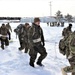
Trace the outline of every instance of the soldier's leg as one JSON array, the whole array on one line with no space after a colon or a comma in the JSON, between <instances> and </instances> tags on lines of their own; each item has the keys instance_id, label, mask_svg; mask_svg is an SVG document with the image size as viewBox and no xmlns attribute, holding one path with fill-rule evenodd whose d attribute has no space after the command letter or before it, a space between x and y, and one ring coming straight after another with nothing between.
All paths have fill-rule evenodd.
<instances>
[{"instance_id":1,"label":"soldier's leg","mask_svg":"<svg viewBox=\"0 0 75 75\"><path fill-rule=\"evenodd\" d=\"M71 75L75 75L75 56L73 56L73 57L69 59L69 62L72 68L71 73L73 74Z\"/></svg>"},{"instance_id":2,"label":"soldier's leg","mask_svg":"<svg viewBox=\"0 0 75 75\"><path fill-rule=\"evenodd\" d=\"M37 64L41 66L43 66L42 63L42 61L47 55L46 49L44 48L45 47L40 44L38 47L38 52L40 53L40 57L38 59Z\"/></svg>"},{"instance_id":3,"label":"soldier's leg","mask_svg":"<svg viewBox=\"0 0 75 75\"><path fill-rule=\"evenodd\" d=\"M34 64L35 60L37 56L37 51L33 49L32 48L29 52L30 58L30 63L29 61L30 66L35 67Z\"/></svg>"},{"instance_id":4,"label":"soldier's leg","mask_svg":"<svg viewBox=\"0 0 75 75\"><path fill-rule=\"evenodd\" d=\"M22 41L20 35L18 37L19 39L20 47L17 49L22 50L24 49L23 44L24 41Z\"/></svg>"},{"instance_id":5,"label":"soldier's leg","mask_svg":"<svg viewBox=\"0 0 75 75\"><path fill-rule=\"evenodd\" d=\"M20 40L20 45L19 50L23 50L25 48L24 41L22 40Z\"/></svg>"},{"instance_id":6,"label":"soldier's leg","mask_svg":"<svg viewBox=\"0 0 75 75\"><path fill-rule=\"evenodd\" d=\"M75 75L75 64L74 62L73 69L72 75Z\"/></svg>"},{"instance_id":7,"label":"soldier's leg","mask_svg":"<svg viewBox=\"0 0 75 75\"><path fill-rule=\"evenodd\" d=\"M71 72L73 68L70 66L66 66L68 67L63 68L64 71L68 73Z\"/></svg>"},{"instance_id":8,"label":"soldier's leg","mask_svg":"<svg viewBox=\"0 0 75 75\"><path fill-rule=\"evenodd\" d=\"M25 47L25 53L29 52L28 51L28 47Z\"/></svg>"},{"instance_id":9,"label":"soldier's leg","mask_svg":"<svg viewBox=\"0 0 75 75\"><path fill-rule=\"evenodd\" d=\"M67 73L64 69L63 67L61 70L62 71L62 75L67 75Z\"/></svg>"},{"instance_id":10,"label":"soldier's leg","mask_svg":"<svg viewBox=\"0 0 75 75\"><path fill-rule=\"evenodd\" d=\"M25 44L23 39L21 42L21 46L24 50L25 47Z\"/></svg>"},{"instance_id":11,"label":"soldier's leg","mask_svg":"<svg viewBox=\"0 0 75 75\"><path fill-rule=\"evenodd\" d=\"M71 73L71 75L75 75L75 71L74 73L75 70L72 69L71 66L67 66L69 67L66 67L62 69L61 70L63 75L67 75L67 73ZM73 72L72 73L72 71L73 71Z\"/></svg>"},{"instance_id":12,"label":"soldier's leg","mask_svg":"<svg viewBox=\"0 0 75 75\"><path fill-rule=\"evenodd\" d=\"M9 41L7 37L5 40L5 45L8 46L9 45Z\"/></svg>"},{"instance_id":13,"label":"soldier's leg","mask_svg":"<svg viewBox=\"0 0 75 75\"><path fill-rule=\"evenodd\" d=\"M28 51L28 46L29 45L25 44L25 53L29 52Z\"/></svg>"},{"instance_id":14,"label":"soldier's leg","mask_svg":"<svg viewBox=\"0 0 75 75\"><path fill-rule=\"evenodd\" d=\"M72 73L73 69L72 66L68 66L66 67L61 69L63 75L67 75L67 73Z\"/></svg>"},{"instance_id":15,"label":"soldier's leg","mask_svg":"<svg viewBox=\"0 0 75 75\"><path fill-rule=\"evenodd\" d=\"M1 48L4 49L4 41L1 37Z\"/></svg>"},{"instance_id":16,"label":"soldier's leg","mask_svg":"<svg viewBox=\"0 0 75 75\"><path fill-rule=\"evenodd\" d=\"M9 34L9 40L11 40L11 33L9 31L8 36Z\"/></svg>"}]
</instances>

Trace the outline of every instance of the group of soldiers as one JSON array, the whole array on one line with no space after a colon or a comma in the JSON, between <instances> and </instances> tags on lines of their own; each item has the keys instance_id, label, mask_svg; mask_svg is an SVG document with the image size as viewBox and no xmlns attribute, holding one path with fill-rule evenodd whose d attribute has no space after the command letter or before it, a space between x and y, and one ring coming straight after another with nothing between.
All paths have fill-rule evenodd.
<instances>
[{"instance_id":1,"label":"group of soldiers","mask_svg":"<svg viewBox=\"0 0 75 75\"><path fill-rule=\"evenodd\" d=\"M0 28L0 38L1 44L1 48L4 49L4 46L8 46L9 44L9 40L11 40L11 34L12 30L10 25L8 24L10 23L5 24L7 25L3 24L2 25ZM11 31L11 32L10 33L10 31Z\"/></svg>"},{"instance_id":2,"label":"group of soldiers","mask_svg":"<svg viewBox=\"0 0 75 75\"><path fill-rule=\"evenodd\" d=\"M44 48L45 44L44 39L42 27L41 29L40 24L40 19L38 18L34 18L34 24L33 22L31 27L29 24L29 23L22 24L18 25L16 29L14 29L14 31L16 34L17 35L18 35L20 46L18 49L21 51L25 49L24 53L25 51L25 53L29 53L30 57L30 60L29 65L33 67L35 67L34 62L35 64L35 60L37 57L37 53L40 53L40 55L36 64L40 66L43 66L42 61L47 55L47 53L45 47ZM9 42L11 39L11 34L12 30L10 25L9 24L8 22L6 25L4 24L1 25L0 30L0 35L1 47L4 51L5 47L5 46L9 46Z\"/></svg>"},{"instance_id":3,"label":"group of soldiers","mask_svg":"<svg viewBox=\"0 0 75 75\"><path fill-rule=\"evenodd\" d=\"M19 49L20 51L25 49L24 53L25 51L25 53L29 53L30 57L30 60L29 65L33 67L35 67L35 65L34 64L37 57L37 54L40 53L40 55L36 63L37 65L42 66L43 66L42 62L43 60L47 55L47 53L45 47L44 48L45 44L44 39L42 27L41 29L40 24L40 19L38 18L34 18L34 24L33 22L31 26L30 27L29 23L22 24L18 25L16 29L14 29L14 31L18 36L20 45Z\"/></svg>"},{"instance_id":4,"label":"group of soldiers","mask_svg":"<svg viewBox=\"0 0 75 75\"><path fill-rule=\"evenodd\" d=\"M70 64L70 66L68 66L62 69L62 71L63 75L67 75L68 72L71 72L73 74L71 75L75 75L75 30L73 33L72 30L72 24L68 24L70 25L68 27L63 29L62 33L63 39L61 39L59 43L59 47L60 53L62 53L64 56L65 54Z\"/></svg>"},{"instance_id":5,"label":"group of soldiers","mask_svg":"<svg viewBox=\"0 0 75 75\"><path fill-rule=\"evenodd\" d=\"M38 52L40 55L36 63L37 65L42 66L43 66L42 62L44 58L48 55L47 54L45 47L44 48L45 44L44 37L42 28L40 26L40 19L38 18L34 18L34 23L32 23L31 27L29 23L27 23L18 25L16 29L14 29L14 32L18 35L20 46L18 49L21 51L25 49L25 50L24 52L29 54L30 56L30 60L29 65L33 67L35 67L35 64L34 64L37 57ZM71 29L72 28L72 24L68 24L70 25L68 27L63 29L62 33L63 39L61 39L59 43L59 47L60 53L62 53L64 56L65 54L71 66L68 66L62 69L63 74L66 75L67 75L67 72L72 72L72 75L75 75L75 30L73 33ZM10 24L9 26L9 22L8 24L4 25L6 24L2 24L2 26L0 28L0 36L1 44L1 48L4 49L4 45L7 46L9 45L9 40L11 40L11 34L12 30Z\"/></svg>"}]
</instances>

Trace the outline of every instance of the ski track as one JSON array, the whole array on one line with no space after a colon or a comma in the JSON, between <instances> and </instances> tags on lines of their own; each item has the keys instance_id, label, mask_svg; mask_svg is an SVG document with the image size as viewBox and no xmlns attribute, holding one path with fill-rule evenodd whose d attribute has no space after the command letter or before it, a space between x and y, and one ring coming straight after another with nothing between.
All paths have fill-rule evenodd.
<instances>
[{"instance_id":1,"label":"ski track","mask_svg":"<svg viewBox=\"0 0 75 75\"><path fill-rule=\"evenodd\" d=\"M16 40L16 36L14 32L12 32L12 38L13 42L11 43L10 43L9 47L5 47L5 50L2 50L0 47L0 75L62 75L61 71L61 67L62 68L68 65L69 65L68 60L67 61L66 57L59 53L58 44L59 46L59 40L62 38L61 35L63 28L64 27L49 27L45 24L41 24L41 26L43 29L44 34L45 38L45 46L48 54L46 58L44 59L43 64L45 65L44 67L40 67L36 65L36 62L35 64L35 68L30 67L29 64L29 57L30 59L29 55L19 51L18 49L19 45L18 37ZM17 26L19 23L17 24L18 23L13 24L15 23L11 23L11 25L13 29L14 30Z\"/></svg>"}]
</instances>

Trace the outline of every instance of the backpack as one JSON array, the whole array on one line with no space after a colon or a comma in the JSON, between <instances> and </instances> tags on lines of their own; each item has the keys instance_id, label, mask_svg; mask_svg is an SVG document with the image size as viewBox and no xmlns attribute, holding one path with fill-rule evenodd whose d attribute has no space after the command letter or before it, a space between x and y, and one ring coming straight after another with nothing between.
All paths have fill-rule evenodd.
<instances>
[{"instance_id":1,"label":"backpack","mask_svg":"<svg viewBox=\"0 0 75 75\"><path fill-rule=\"evenodd\" d=\"M67 28L64 28L62 32L62 36L66 36Z\"/></svg>"},{"instance_id":2,"label":"backpack","mask_svg":"<svg viewBox=\"0 0 75 75\"><path fill-rule=\"evenodd\" d=\"M14 32L19 35L23 32L23 24L19 24L21 25L18 25L16 29L14 29Z\"/></svg>"},{"instance_id":3,"label":"backpack","mask_svg":"<svg viewBox=\"0 0 75 75\"><path fill-rule=\"evenodd\" d=\"M59 42L59 52L64 55L66 54L66 52L65 48L66 48L65 44L65 40L63 39L62 38Z\"/></svg>"},{"instance_id":4,"label":"backpack","mask_svg":"<svg viewBox=\"0 0 75 75\"><path fill-rule=\"evenodd\" d=\"M75 55L75 32L73 33L71 33L73 34L69 36L70 41L69 39L69 45L70 53Z\"/></svg>"}]
</instances>

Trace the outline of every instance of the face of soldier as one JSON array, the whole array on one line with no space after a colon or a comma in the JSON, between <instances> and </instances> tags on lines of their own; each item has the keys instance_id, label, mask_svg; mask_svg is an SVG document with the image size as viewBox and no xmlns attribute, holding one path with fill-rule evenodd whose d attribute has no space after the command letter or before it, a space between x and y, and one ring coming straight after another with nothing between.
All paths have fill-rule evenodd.
<instances>
[{"instance_id":1,"label":"face of soldier","mask_svg":"<svg viewBox=\"0 0 75 75\"><path fill-rule=\"evenodd\" d=\"M5 28L5 25L3 25L2 28Z\"/></svg>"},{"instance_id":2,"label":"face of soldier","mask_svg":"<svg viewBox=\"0 0 75 75\"><path fill-rule=\"evenodd\" d=\"M26 28L29 28L31 26L27 25Z\"/></svg>"},{"instance_id":3,"label":"face of soldier","mask_svg":"<svg viewBox=\"0 0 75 75\"><path fill-rule=\"evenodd\" d=\"M36 25L40 26L40 21L35 23L37 24Z\"/></svg>"},{"instance_id":4,"label":"face of soldier","mask_svg":"<svg viewBox=\"0 0 75 75\"><path fill-rule=\"evenodd\" d=\"M71 29L73 27L71 26L68 28Z\"/></svg>"}]
</instances>

